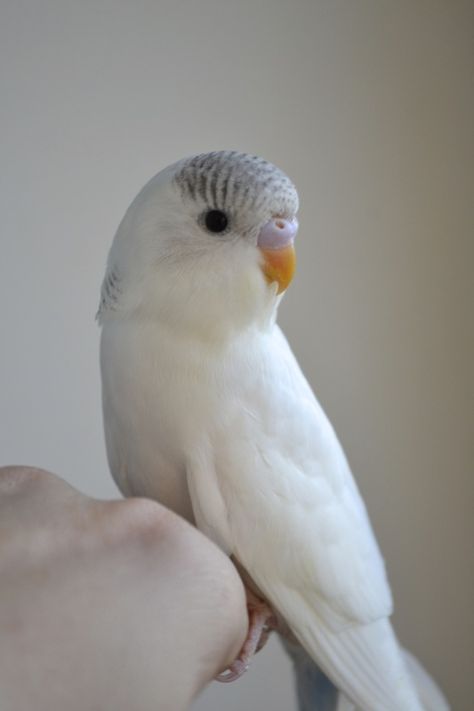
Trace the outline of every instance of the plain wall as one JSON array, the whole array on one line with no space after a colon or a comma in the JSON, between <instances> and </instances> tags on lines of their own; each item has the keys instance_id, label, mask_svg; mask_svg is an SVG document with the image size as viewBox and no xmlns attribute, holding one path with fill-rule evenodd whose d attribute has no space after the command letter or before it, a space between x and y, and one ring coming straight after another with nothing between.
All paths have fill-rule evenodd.
<instances>
[{"instance_id":1,"label":"plain wall","mask_svg":"<svg viewBox=\"0 0 474 711\"><path fill-rule=\"evenodd\" d=\"M471 710L474 686L472 542L473 538L472 430L473 296L473 3L443 0L349 0L139 1L2 0L0 24L1 118L0 267L1 339L0 362L0 457L3 463L27 463L50 468L90 495L110 497L118 495L107 470L102 432L97 328L94 319L107 251L120 217L142 184L159 169L183 156L212 149L233 148L260 154L284 169L298 185L301 200L298 272L282 306L280 320L307 375L337 429L365 498L387 562L396 602L395 624L403 643L416 653L444 687L456 711ZM289 665L276 641L259 655L245 679L229 686L213 684L195 705L196 711L251 709L285 711L294 708Z\"/></svg>"}]
</instances>

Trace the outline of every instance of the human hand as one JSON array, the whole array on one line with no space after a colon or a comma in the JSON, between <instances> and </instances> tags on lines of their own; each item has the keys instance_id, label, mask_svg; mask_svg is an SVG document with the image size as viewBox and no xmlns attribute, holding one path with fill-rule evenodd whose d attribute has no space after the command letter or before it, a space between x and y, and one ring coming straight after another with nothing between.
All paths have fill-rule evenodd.
<instances>
[{"instance_id":1,"label":"human hand","mask_svg":"<svg viewBox=\"0 0 474 711\"><path fill-rule=\"evenodd\" d=\"M235 658L245 638L247 618L243 586L235 569L226 556L197 530L159 504L142 498L104 502L86 497L52 474L37 469L11 467L0 470L0 708L4 711L102 711L109 708L115 711L177 711L186 708L200 689Z\"/></svg>"}]
</instances>

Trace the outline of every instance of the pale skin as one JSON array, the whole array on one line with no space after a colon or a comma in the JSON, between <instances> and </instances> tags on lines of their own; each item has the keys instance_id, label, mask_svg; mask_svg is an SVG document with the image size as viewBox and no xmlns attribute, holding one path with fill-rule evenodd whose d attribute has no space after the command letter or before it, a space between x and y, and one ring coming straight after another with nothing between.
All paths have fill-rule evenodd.
<instances>
[{"instance_id":1,"label":"pale skin","mask_svg":"<svg viewBox=\"0 0 474 711\"><path fill-rule=\"evenodd\" d=\"M244 587L234 566L220 550L189 524L155 502L143 499L100 501L84 496L59 478L44 471L20 466L0 469L0 708L4 711L100 711L107 708L116 711L180 711L186 709L202 688L237 657L246 636L248 620Z\"/></svg>"}]
</instances>

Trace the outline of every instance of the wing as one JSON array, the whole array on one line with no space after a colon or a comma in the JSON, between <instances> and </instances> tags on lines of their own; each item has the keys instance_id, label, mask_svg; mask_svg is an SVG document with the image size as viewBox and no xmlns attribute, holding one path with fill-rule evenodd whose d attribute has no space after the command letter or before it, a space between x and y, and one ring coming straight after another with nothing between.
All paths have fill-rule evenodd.
<instances>
[{"instance_id":1,"label":"wing","mask_svg":"<svg viewBox=\"0 0 474 711\"><path fill-rule=\"evenodd\" d=\"M383 563L362 501L335 433L300 370L281 332L277 330L271 345L248 366L249 378L237 373L238 384L225 396L214 431L190 464L190 470L199 470L199 476L189 477L203 525L213 527L213 536L225 541L239 558L245 558L248 566L264 570L268 567L268 576L298 591L331 629L338 629L355 624L368 623L391 613L392 603ZM213 486L213 476L224 505L219 514L217 504L207 501ZM195 480L202 483L202 497L196 490Z\"/></svg>"},{"instance_id":2,"label":"wing","mask_svg":"<svg viewBox=\"0 0 474 711\"><path fill-rule=\"evenodd\" d=\"M335 433L303 376L281 332L276 328L271 342L262 343L248 358L244 372L235 366L234 385L226 391L214 430L188 463L188 477L192 501L199 526L239 559L259 587L284 617L300 641L335 683L364 708L419 708L407 682L397 643L387 620L393 606L382 560L362 501ZM403 700L403 706L391 706L386 702L390 695Z\"/></svg>"}]
</instances>

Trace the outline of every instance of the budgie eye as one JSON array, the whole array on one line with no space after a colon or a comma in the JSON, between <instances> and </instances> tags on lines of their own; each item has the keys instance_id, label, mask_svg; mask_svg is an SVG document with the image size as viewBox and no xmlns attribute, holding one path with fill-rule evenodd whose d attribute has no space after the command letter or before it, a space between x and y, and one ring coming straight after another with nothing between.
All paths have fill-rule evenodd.
<instances>
[{"instance_id":1,"label":"budgie eye","mask_svg":"<svg viewBox=\"0 0 474 711\"><path fill-rule=\"evenodd\" d=\"M210 232L215 233L221 233L225 231L228 225L229 220L226 214L222 211L213 209L207 212L204 217L204 223L206 227Z\"/></svg>"}]
</instances>

